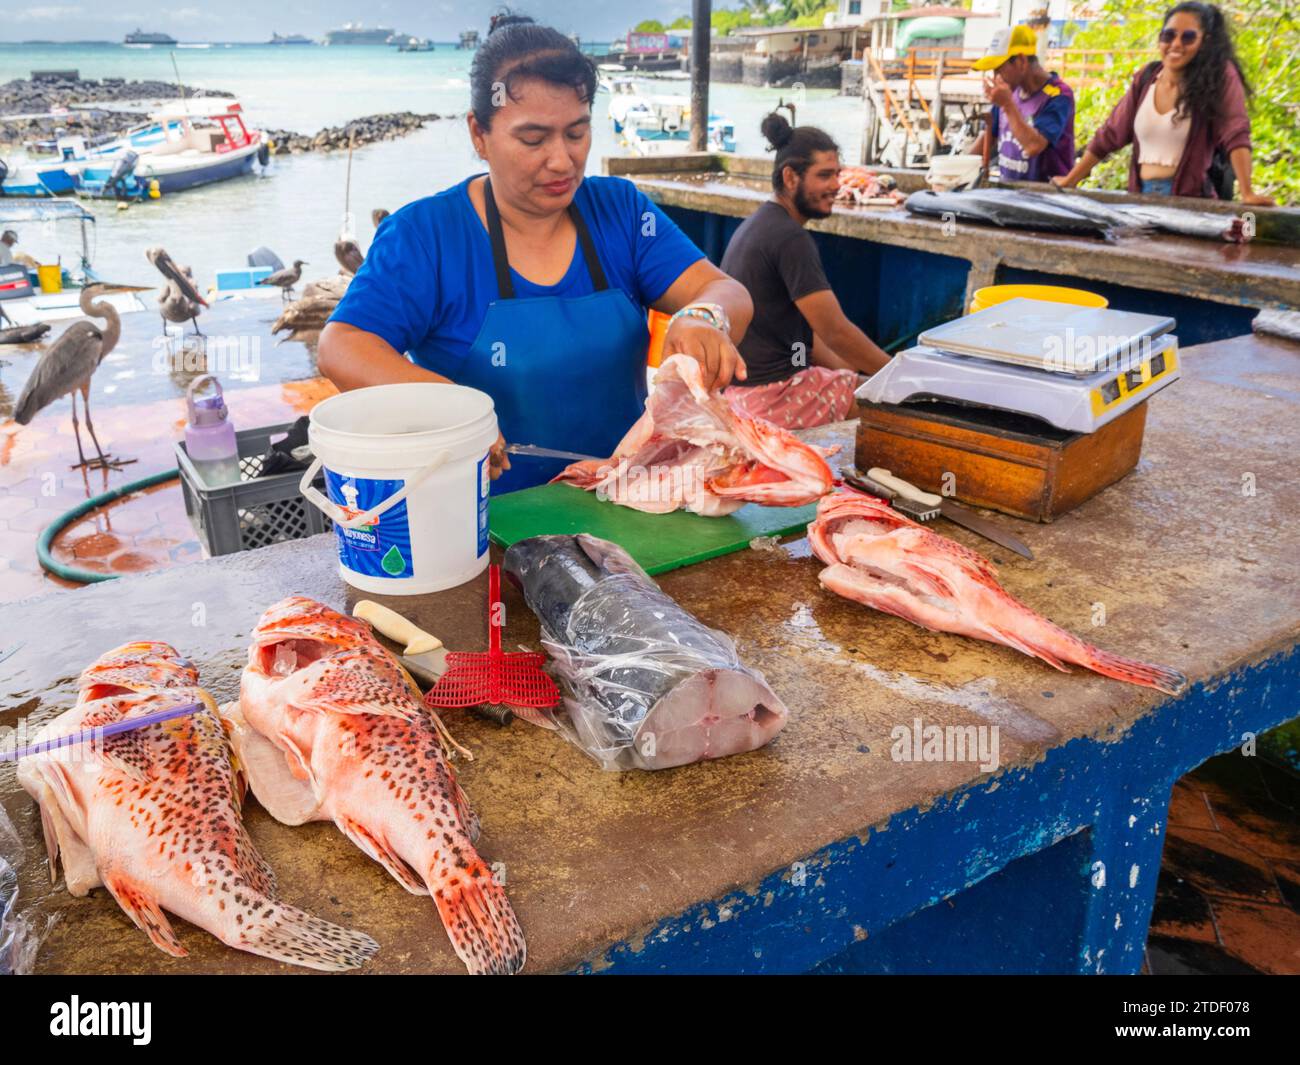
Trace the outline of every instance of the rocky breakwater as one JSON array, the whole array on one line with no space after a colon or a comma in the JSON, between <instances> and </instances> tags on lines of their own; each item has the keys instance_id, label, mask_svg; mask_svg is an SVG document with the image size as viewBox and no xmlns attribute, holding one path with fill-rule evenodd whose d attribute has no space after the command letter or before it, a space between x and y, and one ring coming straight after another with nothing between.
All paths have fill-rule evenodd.
<instances>
[{"instance_id":1,"label":"rocky breakwater","mask_svg":"<svg viewBox=\"0 0 1300 1065\"><path fill-rule=\"evenodd\" d=\"M419 114L411 112L400 112L366 116L350 121L344 125L324 128L315 134L304 134L286 130L266 130L267 135L275 145L277 153L298 153L316 151L346 150L350 146L360 146L371 143L400 138L416 131L429 122L441 120L442 116L435 114Z\"/></svg>"}]
</instances>

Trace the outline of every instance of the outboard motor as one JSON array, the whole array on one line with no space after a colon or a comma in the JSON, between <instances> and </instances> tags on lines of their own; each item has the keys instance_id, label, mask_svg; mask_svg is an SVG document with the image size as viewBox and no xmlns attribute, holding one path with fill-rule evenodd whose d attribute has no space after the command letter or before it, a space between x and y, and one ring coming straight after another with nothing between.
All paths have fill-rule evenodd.
<instances>
[{"instance_id":1,"label":"outboard motor","mask_svg":"<svg viewBox=\"0 0 1300 1065\"><path fill-rule=\"evenodd\" d=\"M129 150L122 153L115 163L109 177L109 185L116 187L132 175L139 159L138 153Z\"/></svg>"},{"instance_id":2,"label":"outboard motor","mask_svg":"<svg viewBox=\"0 0 1300 1065\"><path fill-rule=\"evenodd\" d=\"M274 272L285 269L284 264L272 250L265 246L260 246L250 253L247 258L247 265L252 268L264 267L269 268Z\"/></svg>"}]
</instances>

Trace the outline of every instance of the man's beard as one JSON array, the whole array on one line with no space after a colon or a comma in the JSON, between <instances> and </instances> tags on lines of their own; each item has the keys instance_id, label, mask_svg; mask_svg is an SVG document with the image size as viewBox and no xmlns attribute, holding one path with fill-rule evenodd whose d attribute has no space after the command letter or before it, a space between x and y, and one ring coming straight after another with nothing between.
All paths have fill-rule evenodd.
<instances>
[{"instance_id":1,"label":"man's beard","mask_svg":"<svg viewBox=\"0 0 1300 1065\"><path fill-rule=\"evenodd\" d=\"M793 204L803 217L814 219L820 219L829 217L833 211L819 208L809 201L805 194L803 184L801 181L793 196Z\"/></svg>"}]
</instances>

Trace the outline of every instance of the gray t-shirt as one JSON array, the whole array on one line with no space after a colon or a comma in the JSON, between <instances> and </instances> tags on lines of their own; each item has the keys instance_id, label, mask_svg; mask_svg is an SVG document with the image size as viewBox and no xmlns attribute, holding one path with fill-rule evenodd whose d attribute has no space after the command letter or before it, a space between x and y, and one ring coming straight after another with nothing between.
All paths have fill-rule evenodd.
<instances>
[{"instance_id":1,"label":"gray t-shirt","mask_svg":"<svg viewBox=\"0 0 1300 1065\"><path fill-rule=\"evenodd\" d=\"M0 242L0 266L10 265L13 261L13 255L10 246L4 242Z\"/></svg>"},{"instance_id":2,"label":"gray t-shirt","mask_svg":"<svg viewBox=\"0 0 1300 1065\"><path fill-rule=\"evenodd\" d=\"M741 224L729 242L720 269L746 286L754 302L754 318L739 348L748 370L747 380L733 383L752 386L784 380L810 365L814 331L793 301L830 287L812 236L779 204L768 200Z\"/></svg>"}]
</instances>

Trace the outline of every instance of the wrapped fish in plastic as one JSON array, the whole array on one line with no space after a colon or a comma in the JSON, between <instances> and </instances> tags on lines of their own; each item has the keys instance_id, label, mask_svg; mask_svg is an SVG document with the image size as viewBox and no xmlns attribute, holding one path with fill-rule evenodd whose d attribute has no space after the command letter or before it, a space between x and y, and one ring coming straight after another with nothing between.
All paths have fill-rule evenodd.
<instances>
[{"instance_id":1,"label":"wrapped fish in plastic","mask_svg":"<svg viewBox=\"0 0 1300 1065\"><path fill-rule=\"evenodd\" d=\"M543 644L564 684L566 713L559 723L565 735L608 769L662 769L753 750L766 744L784 727L789 712L761 675L741 661L729 637L705 625L665 594L620 546L587 534L532 537L515 543L504 553L503 568L543 625Z\"/></svg>"}]
</instances>

